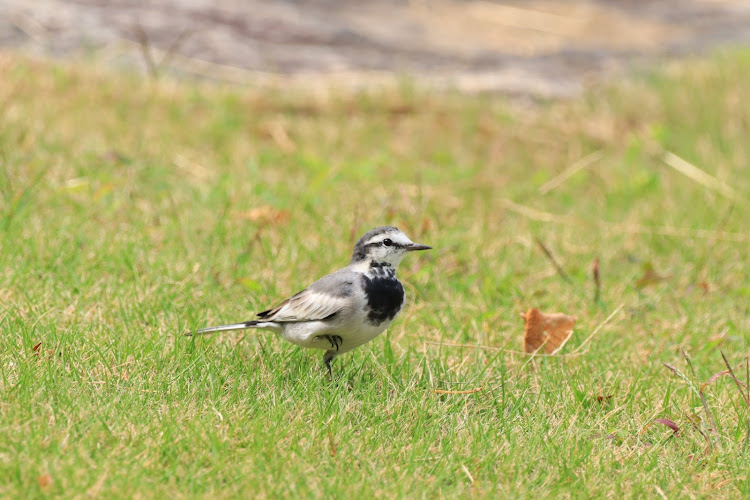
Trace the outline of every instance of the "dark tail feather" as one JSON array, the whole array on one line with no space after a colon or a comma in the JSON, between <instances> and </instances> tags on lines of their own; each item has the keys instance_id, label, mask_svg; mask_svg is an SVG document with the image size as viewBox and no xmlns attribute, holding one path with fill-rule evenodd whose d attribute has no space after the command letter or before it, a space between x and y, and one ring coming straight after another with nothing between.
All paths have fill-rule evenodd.
<instances>
[{"instance_id":1,"label":"dark tail feather","mask_svg":"<svg viewBox=\"0 0 750 500\"><path fill-rule=\"evenodd\" d=\"M248 322L224 325L200 329L193 332L188 332L183 335L187 336L193 336L225 331L240 330L255 327L259 322L254 320Z\"/></svg>"}]
</instances>

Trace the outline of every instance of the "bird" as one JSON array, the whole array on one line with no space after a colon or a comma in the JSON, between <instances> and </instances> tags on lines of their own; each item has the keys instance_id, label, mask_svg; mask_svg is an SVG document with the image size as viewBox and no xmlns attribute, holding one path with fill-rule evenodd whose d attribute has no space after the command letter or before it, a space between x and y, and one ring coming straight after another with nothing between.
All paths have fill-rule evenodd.
<instances>
[{"instance_id":1,"label":"bird","mask_svg":"<svg viewBox=\"0 0 750 500\"><path fill-rule=\"evenodd\" d=\"M255 329L268 330L278 334L281 338L298 346L324 350L323 360L329 376L333 380L331 362L338 356L366 344L387 329L404 306L405 294L403 286L396 276L396 269L404 257L411 252L432 249L427 245L414 243L398 228L391 226L381 226L368 231L355 244L350 264L319 279L306 288L273 307L258 313L254 320L199 329L185 334L189 336L234 330Z\"/></svg>"}]
</instances>

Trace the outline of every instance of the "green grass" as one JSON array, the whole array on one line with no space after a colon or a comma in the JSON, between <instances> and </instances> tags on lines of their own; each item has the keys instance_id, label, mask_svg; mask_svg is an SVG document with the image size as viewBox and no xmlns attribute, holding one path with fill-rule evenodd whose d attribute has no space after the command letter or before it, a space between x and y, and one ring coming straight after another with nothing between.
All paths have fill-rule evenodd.
<instances>
[{"instance_id":1,"label":"green grass","mask_svg":"<svg viewBox=\"0 0 750 500\"><path fill-rule=\"evenodd\" d=\"M410 86L365 93L290 95L281 90L233 89L164 81L155 83L75 65L62 66L5 53L0 58L0 486L0 497L289 497L660 497L747 497L750 493L750 410L731 378L724 376L703 389L708 415L697 391L661 364L678 368L697 387L725 368L722 351L744 382L750 343L750 51L738 51L666 66L659 72L592 91L580 99L522 108L500 97L426 93ZM399 270L407 289L407 307L385 335L334 362L335 383L329 383L318 352L304 351L265 333L238 333L192 339L177 334L196 327L245 319L347 262L355 239L370 227L392 223L434 251L408 257ZM576 331L560 356L533 358L520 354L523 326L519 313L532 307L577 315ZM734 199L689 178L663 163L669 151L733 187ZM602 157L543 195L538 189L580 159L597 151ZM648 262L668 279L640 289L635 285ZM571 278L562 280L534 240L543 241ZM591 267L599 258L603 293L595 303ZM678 436L654 419L669 418L681 427ZM435 390L480 390L470 394L435 394Z\"/></svg>"}]
</instances>

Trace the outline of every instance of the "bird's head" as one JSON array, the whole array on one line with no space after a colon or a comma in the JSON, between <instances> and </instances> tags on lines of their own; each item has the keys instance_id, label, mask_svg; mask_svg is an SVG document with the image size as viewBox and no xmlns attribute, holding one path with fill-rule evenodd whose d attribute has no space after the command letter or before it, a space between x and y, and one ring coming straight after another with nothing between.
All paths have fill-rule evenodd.
<instances>
[{"instance_id":1,"label":"bird's head","mask_svg":"<svg viewBox=\"0 0 750 500\"><path fill-rule=\"evenodd\" d=\"M414 243L398 228L390 226L384 226L373 229L360 238L354 248L352 263L365 263L384 266L397 267L407 253L413 251L430 249L430 246Z\"/></svg>"}]
</instances>

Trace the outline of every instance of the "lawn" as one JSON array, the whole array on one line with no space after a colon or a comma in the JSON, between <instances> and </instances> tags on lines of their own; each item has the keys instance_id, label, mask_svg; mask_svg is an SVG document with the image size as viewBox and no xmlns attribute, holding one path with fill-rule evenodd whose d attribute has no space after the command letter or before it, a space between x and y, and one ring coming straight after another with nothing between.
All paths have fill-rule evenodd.
<instances>
[{"instance_id":1,"label":"lawn","mask_svg":"<svg viewBox=\"0 0 750 500\"><path fill-rule=\"evenodd\" d=\"M412 83L364 92L243 88L141 78L76 63L53 63L0 52L0 478L0 497L366 497L747 497L750 493L750 412L747 388L750 329L750 51L742 50L676 63L591 90L577 100L525 104L498 96L430 92ZM391 223L434 250L406 257L399 274L407 291L407 305L386 334L334 362L334 381L330 383L319 352L305 351L261 331L191 338L179 335L193 328L244 320L348 262L353 244L368 228ZM523 312L531 308L577 316L576 329L567 345L553 357L522 353ZM597 299L592 270L597 258L602 283Z\"/></svg>"}]
</instances>

